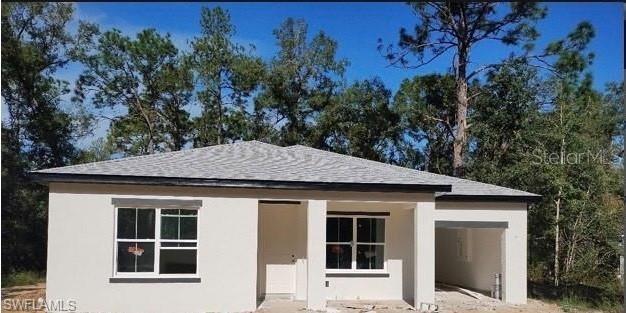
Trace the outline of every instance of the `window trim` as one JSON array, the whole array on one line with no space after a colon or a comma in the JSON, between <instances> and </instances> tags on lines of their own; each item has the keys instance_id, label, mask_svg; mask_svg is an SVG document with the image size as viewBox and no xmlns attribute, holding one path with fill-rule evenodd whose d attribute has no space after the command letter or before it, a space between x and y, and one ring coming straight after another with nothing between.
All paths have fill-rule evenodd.
<instances>
[{"instance_id":1,"label":"window trim","mask_svg":"<svg viewBox=\"0 0 626 313\"><path fill-rule=\"evenodd\" d=\"M199 250L200 240L199 242L200 211L200 207L180 207L176 208L168 207L154 207L138 205L131 207L114 205L114 212L113 263L112 274L112 278L199 278L200 269L199 254ZM154 239L118 239L118 215L119 209L151 209L155 210L155 230ZM118 260L118 242L154 242L154 267L152 272L117 272ZM178 209L195 210L197 219L196 230L196 239L181 239L177 240L173 239L161 239L161 210L168 210L170 209ZM171 250L196 250L196 273L159 274L160 264L160 252L162 242L192 242L196 243L196 247L165 247L162 249Z\"/></svg>"},{"instance_id":2,"label":"window trim","mask_svg":"<svg viewBox=\"0 0 626 313\"><path fill-rule=\"evenodd\" d=\"M387 259L387 253L388 224L389 214L384 215L382 214L378 215L366 214L359 212L352 213L348 211L342 211L340 212L333 212L325 217L328 218L349 218L353 219L352 226L353 240L350 242L352 254L351 267L350 269L331 269L325 268L325 274L388 274ZM385 223L384 241L382 243L366 242L357 242L357 218L383 219ZM357 269L357 257L356 253L358 244L365 245L383 245L383 269ZM325 245L332 244L347 244L343 242L325 242Z\"/></svg>"}]
</instances>

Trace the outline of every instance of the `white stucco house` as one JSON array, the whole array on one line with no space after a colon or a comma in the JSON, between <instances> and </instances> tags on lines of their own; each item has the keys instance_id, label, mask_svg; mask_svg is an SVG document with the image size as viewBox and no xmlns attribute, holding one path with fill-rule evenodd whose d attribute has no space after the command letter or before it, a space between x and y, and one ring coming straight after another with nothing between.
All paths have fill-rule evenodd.
<instances>
[{"instance_id":1,"label":"white stucco house","mask_svg":"<svg viewBox=\"0 0 626 313\"><path fill-rule=\"evenodd\" d=\"M283 147L252 141L34 171L34 176L49 185L49 204L47 300L73 299L79 312L253 312L262 298L277 295L305 301L310 310L323 310L328 299L402 300L423 309L434 303L436 281L488 292L493 287L495 274L502 275L502 300L509 303L526 303L526 276L527 204L538 199L538 195L488 184L403 168L301 146Z\"/></svg>"}]
</instances>

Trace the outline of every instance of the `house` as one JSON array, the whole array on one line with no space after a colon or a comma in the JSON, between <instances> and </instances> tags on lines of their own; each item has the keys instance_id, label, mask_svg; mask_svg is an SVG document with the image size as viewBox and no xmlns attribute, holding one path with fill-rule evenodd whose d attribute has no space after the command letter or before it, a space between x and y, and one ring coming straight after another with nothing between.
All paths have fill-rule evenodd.
<instances>
[{"instance_id":1,"label":"house","mask_svg":"<svg viewBox=\"0 0 626 313\"><path fill-rule=\"evenodd\" d=\"M310 310L323 310L328 299L403 299L419 308L427 308L435 302L435 280L488 292L494 287L496 274L502 274L501 293L503 301L510 303L526 303L526 276L527 204L538 199L538 195L488 184L404 168L301 146L282 147L251 141L34 171L36 177L49 185L49 203L47 299L73 299L79 311L102 312L229 312L254 311L260 298L282 296L305 301Z\"/></svg>"}]
</instances>

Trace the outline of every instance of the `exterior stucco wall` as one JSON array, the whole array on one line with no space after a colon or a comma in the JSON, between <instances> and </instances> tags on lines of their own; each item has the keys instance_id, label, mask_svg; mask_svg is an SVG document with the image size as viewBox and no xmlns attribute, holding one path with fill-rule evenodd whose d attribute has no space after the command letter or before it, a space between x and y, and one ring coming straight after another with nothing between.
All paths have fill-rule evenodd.
<instances>
[{"instance_id":1,"label":"exterior stucco wall","mask_svg":"<svg viewBox=\"0 0 626 313\"><path fill-rule=\"evenodd\" d=\"M462 286L473 289L483 291L490 291L495 280L494 275L501 272L501 242L503 234L503 230L499 229L457 229L441 228L436 230L436 236L435 240L436 248L436 280L442 282ZM461 239L467 246L469 257L463 254L459 255L458 248L464 249L458 246L457 240Z\"/></svg>"},{"instance_id":2,"label":"exterior stucco wall","mask_svg":"<svg viewBox=\"0 0 626 313\"><path fill-rule=\"evenodd\" d=\"M450 202L436 202L435 221L463 221L494 222L508 222L508 227L504 232L501 242L502 284L502 296L504 301L508 303L519 304L527 303L527 208L525 203L493 202L464 202L450 201Z\"/></svg>"},{"instance_id":3,"label":"exterior stucco wall","mask_svg":"<svg viewBox=\"0 0 626 313\"><path fill-rule=\"evenodd\" d=\"M391 212L385 224L385 235L386 243L385 250L386 271L390 277L326 277L328 284L326 298L334 300L353 299L375 300L382 299L403 299L412 302L414 281L413 276L413 209L416 204L402 203L350 202L330 201L328 205L328 211L358 211Z\"/></svg>"},{"instance_id":4,"label":"exterior stucco wall","mask_svg":"<svg viewBox=\"0 0 626 313\"><path fill-rule=\"evenodd\" d=\"M202 195L172 190L162 193L152 187L73 186L52 184L50 188L47 281L47 299L72 299L77 301L77 310L85 312L204 312L211 311L228 312L252 311L256 308L257 226L257 199L214 197L209 193ZM110 201L114 197L203 200L203 206L199 209L198 226L198 269L201 283L112 283L108 281L113 275L114 249L114 208Z\"/></svg>"},{"instance_id":5,"label":"exterior stucco wall","mask_svg":"<svg viewBox=\"0 0 626 313\"><path fill-rule=\"evenodd\" d=\"M258 217L258 199L297 200L304 201L296 221L299 229L296 268L296 299L305 300L307 293L307 231L308 215L305 200L328 200L326 211L389 211L390 215L387 220L385 258L388 277L323 277L329 284L323 290L326 299L403 299L412 303L416 281L427 287L423 292L425 299L430 299L428 275L414 275L414 267L417 259L434 275L435 250L415 259L416 213L422 203L435 206L435 210L419 220L431 226L434 220L467 221L505 221L510 224L504 235L503 260L504 287L503 293L507 302L522 303L526 301L526 204L498 203L446 202L433 204L432 194L286 191L218 188L79 184L54 184L50 186L47 292L48 299L72 299L77 301L78 310L102 312L192 312L220 311L237 312L255 310L257 297ZM202 200L198 221L198 270L201 283L112 283L114 255L114 208L110 200L115 198L173 199ZM430 238L434 246L434 233L419 232L421 238Z\"/></svg>"}]
</instances>

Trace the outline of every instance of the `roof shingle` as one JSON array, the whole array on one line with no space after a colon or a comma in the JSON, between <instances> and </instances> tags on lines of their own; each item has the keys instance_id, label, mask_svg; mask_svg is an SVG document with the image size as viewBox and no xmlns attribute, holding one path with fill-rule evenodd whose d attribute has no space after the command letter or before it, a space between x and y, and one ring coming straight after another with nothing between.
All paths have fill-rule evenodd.
<instances>
[{"instance_id":1,"label":"roof shingle","mask_svg":"<svg viewBox=\"0 0 626 313\"><path fill-rule=\"evenodd\" d=\"M230 180L275 182L346 184L368 184L410 186L451 186L451 192L437 193L438 197L458 197L471 196L537 198L535 194L503 187L391 165L302 146L281 147L256 141L248 141L186 150L110 160L35 171L35 175L43 177L58 175L71 176L90 175L102 176L172 178L189 179ZM446 190L440 188L432 190Z\"/></svg>"}]
</instances>

